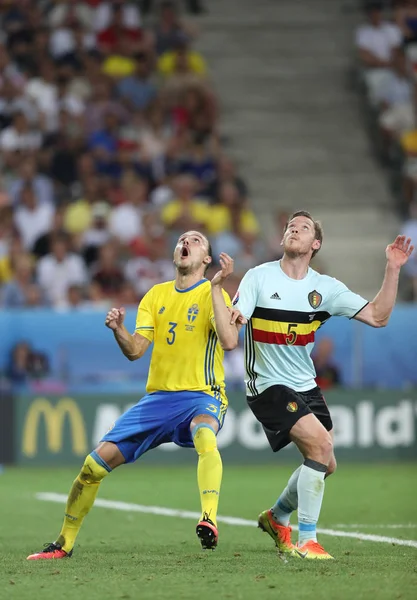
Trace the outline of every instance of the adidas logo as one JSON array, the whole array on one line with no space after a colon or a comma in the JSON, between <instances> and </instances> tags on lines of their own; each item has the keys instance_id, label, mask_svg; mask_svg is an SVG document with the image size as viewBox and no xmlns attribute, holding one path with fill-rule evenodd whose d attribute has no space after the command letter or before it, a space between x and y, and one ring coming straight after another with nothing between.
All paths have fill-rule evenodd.
<instances>
[{"instance_id":1,"label":"adidas logo","mask_svg":"<svg viewBox=\"0 0 417 600\"><path fill-rule=\"evenodd\" d=\"M274 293L270 298L272 299L279 300L281 299L278 293Z\"/></svg>"}]
</instances>

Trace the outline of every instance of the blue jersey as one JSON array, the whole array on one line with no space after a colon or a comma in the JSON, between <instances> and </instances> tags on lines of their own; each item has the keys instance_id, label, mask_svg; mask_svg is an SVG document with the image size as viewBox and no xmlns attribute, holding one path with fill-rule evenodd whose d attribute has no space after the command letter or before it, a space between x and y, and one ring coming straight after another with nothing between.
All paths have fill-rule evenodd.
<instances>
[{"instance_id":1,"label":"blue jersey","mask_svg":"<svg viewBox=\"0 0 417 600\"><path fill-rule=\"evenodd\" d=\"M279 260L263 264L248 271L242 280L233 303L248 320L245 335L245 356L246 376L245 381L248 396L256 396L269 387L278 384L287 386L296 391L306 391L315 387L315 371L311 355L314 345L316 331L332 316L345 316L351 319L366 306L367 301L359 295L352 292L341 282L334 278L320 274L309 268L306 276L301 280L291 279L283 271Z\"/></svg>"}]
</instances>

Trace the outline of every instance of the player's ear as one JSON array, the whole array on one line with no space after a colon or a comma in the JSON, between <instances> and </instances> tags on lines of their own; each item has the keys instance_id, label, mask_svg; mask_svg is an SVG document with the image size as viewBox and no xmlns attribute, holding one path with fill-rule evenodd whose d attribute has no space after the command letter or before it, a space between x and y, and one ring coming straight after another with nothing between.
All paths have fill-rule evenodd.
<instances>
[{"instance_id":1,"label":"player's ear","mask_svg":"<svg viewBox=\"0 0 417 600\"><path fill-rule=\"evenodd\" d=\"M212 263L212 257L209 255L207 255L203 260L203 262L206 266Z\"/></svg>"},{"instance_id":2,"label":"player's ear","mask_svg":"<svg viewBox=\"0 0 417 600\"><path fill-rule=\"evenodd\" d=\"M313 241L312 248L314 250L319 250L321 247L321 241L317 239Z\"/></svg>"}]
</instances>

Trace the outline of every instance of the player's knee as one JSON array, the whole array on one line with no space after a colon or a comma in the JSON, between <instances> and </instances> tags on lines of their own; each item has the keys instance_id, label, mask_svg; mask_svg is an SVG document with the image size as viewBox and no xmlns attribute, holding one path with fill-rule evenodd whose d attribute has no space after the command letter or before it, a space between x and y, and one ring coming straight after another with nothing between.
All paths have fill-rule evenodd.
<instances>
[{"instance_id":1,"label":"player's knee","mask_svg":"<svg viewBox=\"0 0 417 600\"><path fill-rule=\"evenodd\" d=\"M336 472L337 466L337 462L334 456L334 454L331 459L327 469L326 476L327 477L331 475Z\"/></svg>"},{"instance_id":2,"label":"player's knee","mask_svg":"<svg viewBox=\"0 0 417 600\"><path fill-rule=\"evenodd\" d=\"M326 465L330 463L333 451L333 443L330 435L326 431L326 434L315 437L306 445L307 449L307 457Z\"/></svg>"},{"instance_id":3,"label":"player's knee","mask_svg":"<svg viewBox=\"0 0 417 600\"><path fill-rule=\"evenodd\" d=\"M212 427L208 424L204 423L200 423L193 428L191 432L193 439L194 445L196 450L199 455L217 450L217 442L216 433Z\"/></svg>"},{"instance_id":4,"label":"player's knee","mask_svg":"<svg viewBox=\"0 0 417 600\"><path fill-rule=\"evenodd\" d=\"M94 451L86 457L81 469L79 477L84 483L96 484L100 483L105 476L112 470L107 463Z\"/></svg>"}]
</instances>

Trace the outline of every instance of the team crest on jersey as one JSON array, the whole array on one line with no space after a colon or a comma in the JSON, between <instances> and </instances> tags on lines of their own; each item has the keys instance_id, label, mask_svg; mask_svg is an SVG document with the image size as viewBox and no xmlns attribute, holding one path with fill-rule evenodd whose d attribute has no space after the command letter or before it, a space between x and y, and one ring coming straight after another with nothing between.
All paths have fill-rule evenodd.
<instances>
[{"instance_id":1,"label":"team crest on jersey","mask_svg":"<svg viewBox=\"0 0 417 600\"><path fill-rule=\"evenodd\" d=\"M195 320L199 313L199 311L198 304L194 304L188 309L187 318L189 323L193 323Z\"/></svg>"},{"instance_id":2,"label":"team crest on jersey","mask_svg":"<svg viewBox=\"0 0 417 600\"><path fill-rule=\"evenodd\" d=\"M313 309L317 308L321 305L322 301L322 295L315 290L314 290L308 294L308 299L309 303Z\"/></svg>"},{"instance_id":3,"label":"team crest on jersey","mask_svg":"<svg viewBox=\"0 0 417 600\"><path fill-rule=\"evenodd\" d=\"M239 290L238 290L235 295L232 301L232 305L234 306L238 303L239 299Z\"/></svg>"},{"instance_id":4,"label":"team crest on jersey","mask_svg":"<svg viewBox=\"0 0 417 600\"><path fill-rule=\"evenodd\" d=\"M287 408L288 411L293 413L297 411L298 410L298 406L296 402L292 402L288 403L286 408Z\"/></svg>"}]
</instances>

